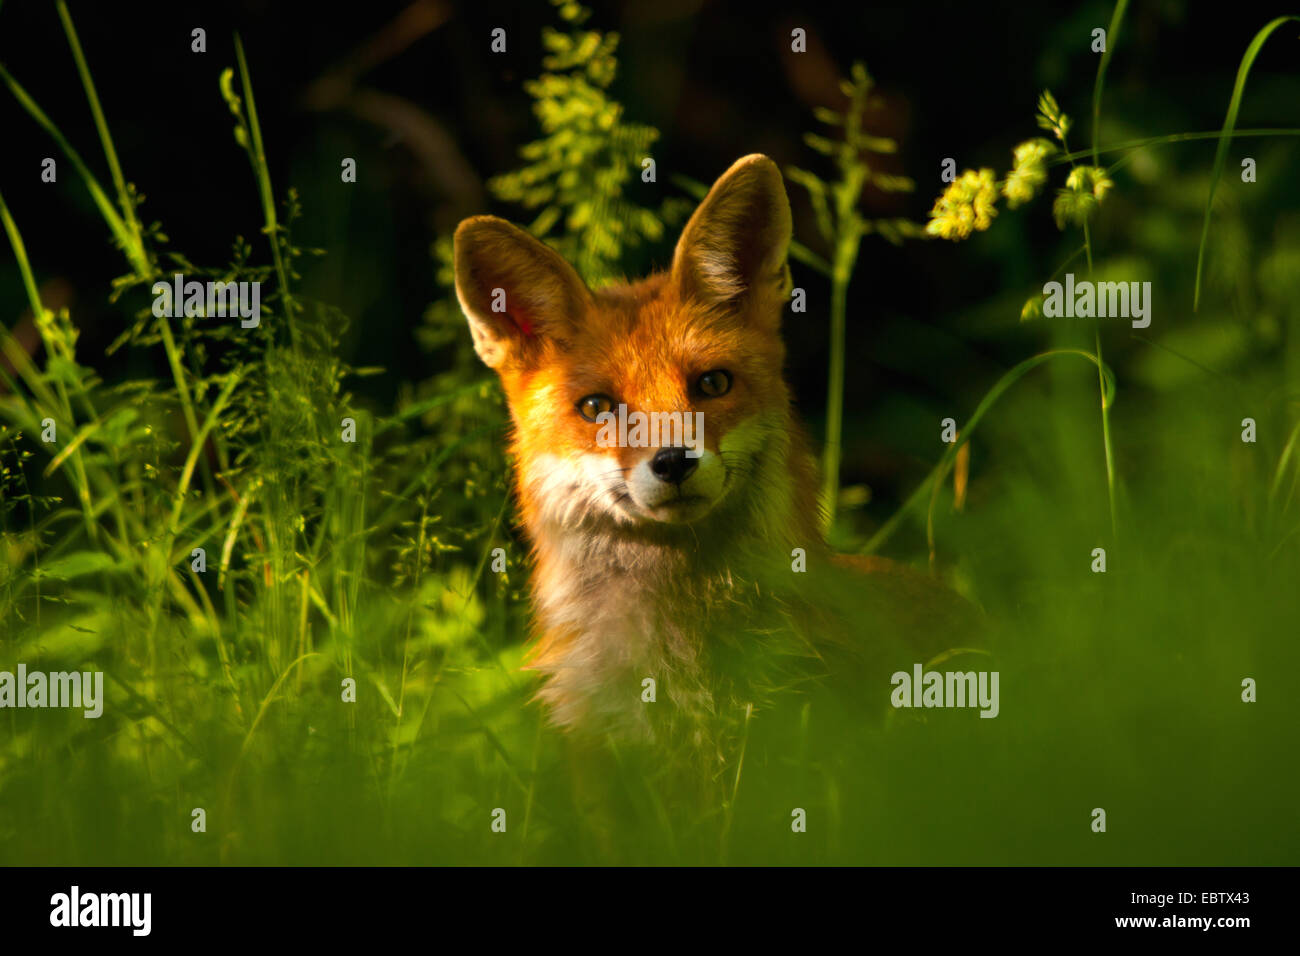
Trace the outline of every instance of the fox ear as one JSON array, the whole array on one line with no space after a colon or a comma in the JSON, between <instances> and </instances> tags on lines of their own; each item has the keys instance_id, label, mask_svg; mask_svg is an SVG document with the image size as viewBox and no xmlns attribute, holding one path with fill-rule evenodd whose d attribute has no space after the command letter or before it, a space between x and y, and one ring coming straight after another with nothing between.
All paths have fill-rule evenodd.
<instances>
[{"instance_id":1,"label":"fox ear","mask_svg":"<svg viewBox=\"0 0 1300 956\"><path fill-rule=\"evenodd\" d=\"M525 364L539 352L542 339L562 343L576 332L590 305L590 293L574 269L556 251L520 229L497 217L479 216L463 220L454 235L454 270L457 296L468 321L477 353L487 366L497 369L506 364Z\"/></svg>"},{"instance_id":2,"label":"fox ear","mask_svg":"<svg viewBox=\"0 0 1300 956\"><path fill-rule=\"evenodd\" d=\"M790 280L786 259L792 235L791 214L782 176L774 161L762 154L752 154L737 161L719 178L687 224L676 247L672 271L684 296L711 305L763 310L772 309L787 294Z\"/></svg>"}]
</instances>

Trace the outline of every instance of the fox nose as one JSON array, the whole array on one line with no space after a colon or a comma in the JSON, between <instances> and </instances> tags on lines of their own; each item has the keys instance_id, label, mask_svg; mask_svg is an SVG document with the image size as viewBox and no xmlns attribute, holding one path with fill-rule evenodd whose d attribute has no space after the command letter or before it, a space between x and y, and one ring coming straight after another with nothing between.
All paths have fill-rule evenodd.
<instances>
[{"instance_id":1,"label":"fox nose","mask_svg":"<svg viewBox=\"0 0 1300 956\"><path fill-rule=\"evenodd\" d=\"M658 450L650 461L650 468L654 475L663 481L679 485L694 471L698 463L698 459L686 456L687 449L683 447L671 447Z\"/></svg>"}]
</instances>

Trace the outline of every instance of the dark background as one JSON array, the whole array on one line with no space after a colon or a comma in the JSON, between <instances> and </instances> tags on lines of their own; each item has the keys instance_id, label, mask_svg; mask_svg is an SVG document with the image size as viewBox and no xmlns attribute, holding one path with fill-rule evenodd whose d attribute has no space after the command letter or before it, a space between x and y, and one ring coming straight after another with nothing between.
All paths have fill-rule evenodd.
<instances>
[{"instance_id":1,"label":"dark background","mask_svg":"<svg viewBox=\"0 0 1300 956\"><path fill-rule=\"evenodd\" d=\"M390 406L400 382L426 379L445 359L415 344L423 312L440 295L430 245L466 215L488 211L524 222L530 214L490 200L484 181L518 165L517 148L539 134L522 82L541 73L541 27L562 24L549 3L245 3L75 2L70 5L126 176L148 197L140 217L161 221L172 245L196 262L226 262L234 235L246 236L263 262L257 190L216 83L222 68L235 65L232 32L241 31L278 201L295 185L305 208L294 239L329 252L305 263L304 291L342 308L354 320L343 350L354 366L385 366L392 374L357 381L359 395ZM619 75L610 91L632 120L658 127L658 184L632 183L633 197L649 206L675 191L674 171L709 183L741 154L759 151L832 177L828 162L801 143L815 105L843 106L836 81L862 58L884 96L872 130L902 142L888 169L917 179L914 195L865 194L864 213L923 220L940 190L940 160L1006 172L1012 145L1033 136L1036 94L1049 86L1075 121L1071 147L1087 147L1097 55L1089 50L1092 28L1109 25L1112 3L763 4L707 2L595 3L588 28L620 31ZM1003 211L994 229L962 245L914 240L898 249L873 236L865 240L850 295L844 481L865 480L896 499L909 458L906 435L878 441L871 420L951 414L1037 345L1042 332L1018 324L1019 306L1078 242L1058 233L1042 199L1032 213ZM7 93L0 97L0 182L51 304L68 304L82 333L81 353L111 381L119 374L149 374L144 353L102 354L128 321L129 307L108 303L108 282L126 270L75 171ZM1103 141L1220 127L1239 59L1255 32L1282 6L1161 1L1131 3L1110 68L1103 107ZM107 184L109 175L53 4L11 0L0 5L0 58ZM796 264L796 283L809 289L810 312L789 326L790 374L805 417L817 432L825 398L828 284ZM1238 126L1294 124L1295 43L1285 26L1256 61ZM20 275L8 254L0 258L0 296L10 328L22 333ZM823 254L804 192L791 184L797 237ZM1209 172L1214 143L1167 146L1186 167ZM644 258L643 267L666 265L676 230ZM338 164L345 155L358 160L358 183L341 184ZM507 30L508 53L489 53L489 33L497 25ZM58 184L39 183L40 161L59 158ZM808 53L789 52L793 26L808 30ZM207 29L207 53L191 53L190 30ZM1102 223L1094 239L1100 248L1120 242ZM1296 200L1295 176L1269 187ZM928 433L912 464L933 456Z\"/></svg>"}]
</instances>

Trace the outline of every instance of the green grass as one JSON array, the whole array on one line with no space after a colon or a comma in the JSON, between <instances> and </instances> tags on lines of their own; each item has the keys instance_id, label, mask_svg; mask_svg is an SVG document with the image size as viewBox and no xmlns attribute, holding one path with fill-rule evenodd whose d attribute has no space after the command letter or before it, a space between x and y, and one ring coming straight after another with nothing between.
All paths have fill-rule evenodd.
<instances>
[{"instance_id":1,"label":"green grass","mask_svg":"<svg viewBox=\"0 0 1300 956\"><path fill-rule=\"evenodd\" d=\"M1223 367L1201 339L1157 346L1106 328L1069 327L1046 349L1003 301L1004 334L1025 337L1026 358L989 379L959 422L972 456L968 500L959 510L947 483L960 445L934 446L934 465L892 517L841 511L837 539L939 567L996 622L989 650L1002 679L1001 716L891 710L886 672L851 704L812 690L733 716L743 731L715 777L685 784L669 756L623 748L575 754L529 701L535 678L519 669L527 619L525 546L512 534L500 392L473 362L455 309L442 302L433 314L462 335L436 380L393 408L367 407L348 391L359 374L339 354L347 317L295 290L294 223L304 214L292 189L275 199L245 54L212 87L228 103L265 220L253 242L236 237L228 263L192 264L138 217L135 192L119 161L69 12L57 5L113 183L113 199L17 79L0 69L8 90L72 161L129 270L104 286L138 317L116 345L151 357L167 378L102 381L78 347L74 322L43 307L20 229L0 195L0 214L44 348L36 361L1 327L0 344L15 370L0 401L0 669L103 669L109 701L98 721L67 711L0 710L0 862L17 864L532 863L873 863L1294 864L1300 854L1294 750L1300 664L1300 392L1280 349L1259 344ZM154 319L150 285L178 269L198 278L263 281L265 314L255 330L210 317ZM1230 139L1295 135L1295 129L1234 129L1248 56L1223 130L1098 144L1103 60L1094 92L1094 146L1055 163L1121 151L1112 173L1139 152L1201 137L1218 139L1211 194ZM844 365L843 320L859 234L851 204L840 212L850 232L830 230L839 284L827 350ZM1151 269L1182 280L1201 257L1190 240ZM1132 228L1187 213L1170 193L1130 218ZM576 781L596 775L603 797L593 810ZM1240 420L1256 418L1260 441L1242 443ZM1090 832L1092 808L1107 809L1108 833ZM845 429L874 429L869 409L844 422ZM1241 680L1258 681L1258 703L1241 702ZM879 621L862 620L863 640L886 638ZM1105 575L1089 570L1096 546L1109 552ZM807 811L807 833L790 832L793 809ZM507 551L507 573L490 570L495 547ZM59 430L53 447L39 440L47 417ZM192 549L206 549L207 571L192 569ZM342 441L343 419L355 419L357 442ZM190 828L195 808L206 811L206 832ZM496 808L506 811L506 833L490 828ZM804 264L828 261L798 243ZM1295 310L1281 320L1300 338Z\"/></svg>"}]
</instances>

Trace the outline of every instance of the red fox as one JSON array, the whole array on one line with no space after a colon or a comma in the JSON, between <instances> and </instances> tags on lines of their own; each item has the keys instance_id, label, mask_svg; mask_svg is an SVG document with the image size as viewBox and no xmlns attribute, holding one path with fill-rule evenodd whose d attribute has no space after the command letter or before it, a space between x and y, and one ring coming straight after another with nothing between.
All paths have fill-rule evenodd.
<instances>
[{"instance_id":1,"label":"red fox","mask_svg":"<svg viewBox=\"0 0 1300 956\"><path fill-rule=\"evenodd\" d=\"M532 590L537 636L528 663L546 678L539 694L560 726L655 736L665 726L693 726L692 718L752 704L763 681L780 684L772 657L747 674L746 644L767 641L777 629L795 634L793 655L825 662L830 651L945 630L959 599L929 579L879 559L833 557L822 540L815 467L783 377L782 311L792 285L787 260L793 225L781 174L769 157L750 154L720 177L684 228L668 270L640 281L591 291L558 252L499 218L483 215L462 221L455 234L455 287L480 358L500 375L513 423L511 448L521 520L533 550ZM851 608L830 608L822 599L843 604L844 588L830 588L836 564L854 566ZM629 412L673 422L673 429L625 428ZM684 440L675 425L682 418L703 426ZM886 702L890 667L878 670L880 703Z\"/></svg>"}]
</instances>

